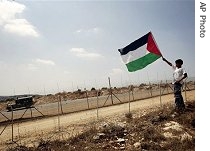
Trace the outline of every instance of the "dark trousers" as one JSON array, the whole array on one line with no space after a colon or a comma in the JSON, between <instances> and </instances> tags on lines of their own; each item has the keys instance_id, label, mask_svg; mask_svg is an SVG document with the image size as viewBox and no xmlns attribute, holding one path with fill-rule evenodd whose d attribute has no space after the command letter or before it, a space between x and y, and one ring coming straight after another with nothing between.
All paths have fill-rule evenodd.
<instances>
[{"instance_id":1,"label":"dark trousers","mask_svg":"<svg viewBox=\"0 0 210 151\"><path fill-rule=\"evenodd\" d=\"M185 106L184 101L182 95L182 90L181 92L182 86L183 85L179 83L175 83L174 86L174 90L175 104L177 109L180 110L185 109Z\"/></svg>"}]
</instances>

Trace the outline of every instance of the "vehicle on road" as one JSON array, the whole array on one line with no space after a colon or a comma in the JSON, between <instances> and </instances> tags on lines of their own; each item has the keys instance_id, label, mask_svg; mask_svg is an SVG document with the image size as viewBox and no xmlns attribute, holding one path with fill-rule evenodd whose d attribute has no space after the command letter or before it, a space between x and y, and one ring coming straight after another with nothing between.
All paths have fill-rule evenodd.
<instances>
[{"instance_id":1,"label":"vehicle on road","mask_svg":"<svg viewBox=\"0 0 210 151\"><path fill-rule=\"evenodd\" d=\"M7 104L6 110L7 109L9 111L15 110L19 110L29 108L34 104L33 98L32 96L28 96L26 97L21 97L16 99L14 103L11 104Z\"/></svg>"}]
</instances>

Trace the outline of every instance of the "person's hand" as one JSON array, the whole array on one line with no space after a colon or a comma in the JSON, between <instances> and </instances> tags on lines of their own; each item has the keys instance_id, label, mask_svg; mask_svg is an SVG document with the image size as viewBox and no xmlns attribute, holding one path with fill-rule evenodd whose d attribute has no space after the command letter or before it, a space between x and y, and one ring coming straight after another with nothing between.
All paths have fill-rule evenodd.
<instances>
[{"instance_id":1,"label":"person's hand","mask_svg":"<svg viewBox=\"0 0 210 151\"><path fill-rule=\"evenodd\" d=\"M165 61L167 60L162 56L162 60Z\"/></svg>"}]
</instances>

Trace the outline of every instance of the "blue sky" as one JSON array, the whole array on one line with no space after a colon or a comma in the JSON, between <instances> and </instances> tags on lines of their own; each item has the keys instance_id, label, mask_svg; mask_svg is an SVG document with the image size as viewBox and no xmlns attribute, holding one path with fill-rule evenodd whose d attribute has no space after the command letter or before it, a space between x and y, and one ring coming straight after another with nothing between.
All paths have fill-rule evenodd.
<instances>
[{"instance_id":1,"label":"blue sky","mask_svg":"<svg viewBox=\"0 0 210 151\"><path fill-rule=\"evenodd\" d=\"M195 0L180 0L121 1L63 1L33 1L21 0L11 1L1 0L0 5L0 95L8 95L28 93L37 93L41 94L48 93L55 93L58 91L71 91L79 88L83 89L86 88L108 86L108 77L111 77L112 86L119 86L131 84L138 84L144 82L160 80L172 79L172 71L170 67L160 59L143 69L133 73L129 73L122 61L119 53L117 50L124 47L140 37L151 31L164 57L173 63L176 59L181 58L184 60L184 67L191 78L195 76Z\"/></svg>"}]
</instances>

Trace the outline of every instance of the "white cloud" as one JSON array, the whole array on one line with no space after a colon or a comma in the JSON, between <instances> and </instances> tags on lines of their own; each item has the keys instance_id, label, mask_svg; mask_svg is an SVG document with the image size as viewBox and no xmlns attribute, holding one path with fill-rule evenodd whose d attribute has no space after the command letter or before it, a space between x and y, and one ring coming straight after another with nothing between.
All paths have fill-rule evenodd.
<instances>
[{"instance_id":1,"label":"white cloud","mask_svg":"<svg viewBox=\"0 0 210 151\"><path fill-rule=\"evenodd\" d=\"M46 60L40 59L36 59L35 62L38 63L48 65L55 65L55 63L51 60Z\"/></svg>"},{"instance_id":2,"label":"white cloud","mask_svg":"<svg viewBox=\"0 0 210 151\"><path fill-rule=\"evenodd\" d=\"M101 28L95 27L96 28L84 29L79 29L75 32L77 33L88 34L97 34L101 32L103 30Z\"/></svg>"},{"instance_id":3,"label":"white cloud","mask_svg":"<svg viewBox=\"0 0 210 151\"><path fill-rule=\"evenodd\" d=\"M113 68L111 73L110 74L111 76L115 75L119 75L123 73L123 70L119 68Z\"/></svg>"},{"instance_id":4,"label":"white cloud","mask_svg":"<svg viewBox=\"0 0 210 151\"><path fill-rule=\"evenodd\" d=\"M22 16L21 15L25 9L26 8L25 5L18 3L14 1L11 1L3 0L1 1L0 2L0 26L2 26L5 31L8 32L16 34L22 36L26 36L39 37L39 35L34 26L29 22L26 19L22 18L18 18L18 16Z\"/></svg>"},{"instance_id":5,"label":"white cloud","mask_svg":"<svg viewBox=\"0 0 210 151\"><path fill-rule=\"evenodd\" d=\"M25 65L23 66L28 70L33 71L37 71L43 67L44 66L53 66L56 64L51 60L47 60L36 58L38 59L33 60L32 62Z\"/></svg>"},{"instance_id":6,"label":"white cloud","mask_svg":"<svg viewBox=\"0 0 210 151\"><path fill-rule=\"evenodd\" d=\"M8 32L12 33L16 33L20 35L21 36L32 36L37 37L39 36L37 32L36 33L35 29L27 20L23 19L15 19L8 22L8 24L5 24L4 29Z\"/></svg>"},{"instance_id":7,"label":"white cloud","mask_svg":"<svg viewBox=\"0 0 210 151\"><path fill-rule=\"evenodd\" d=\"M74 53L80 54L81 53L86 53L86 50L83 48L72 48L70 51Z\"/></svg>"},{"instance_id":8,"label":"white cloud","mask_svg":"<svg viewBox=\"0 0 210 151\"><path fill-rule=\"evenodd\" d=\"M73 48L69 50L71 51L69 52L71 52L76 55L76 56L80 58L91 59L95 59L103 57L101 54L89 52L83 48Z\"/></svg>"}]
</instances>

